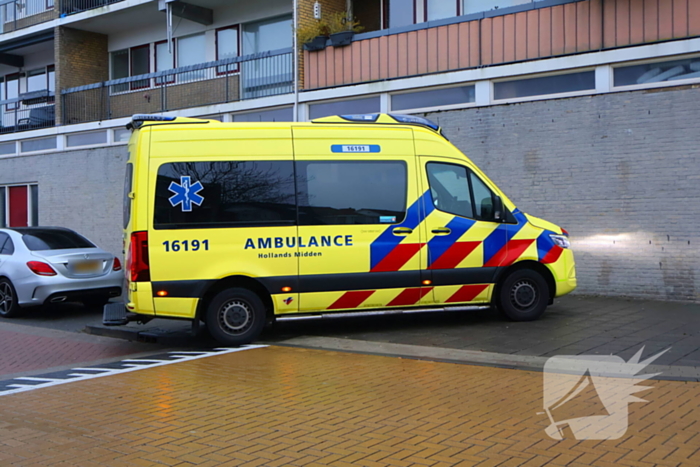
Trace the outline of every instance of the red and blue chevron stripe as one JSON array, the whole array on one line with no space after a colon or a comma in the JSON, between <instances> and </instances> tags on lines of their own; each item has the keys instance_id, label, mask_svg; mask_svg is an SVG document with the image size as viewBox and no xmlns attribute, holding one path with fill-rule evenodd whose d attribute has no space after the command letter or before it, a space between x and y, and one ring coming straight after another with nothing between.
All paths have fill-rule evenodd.
<instances>
[{"instance_id":1,"label":"red and blue chevron stripe","mask_svg":"<svg viewBox=\"0 0 700 467\"><path fill-rule=\"evenodd\" d=\"M518 208L512 213L516 219L517 224L500 224L483 242L484 256L483 267L507 266L513 263L534 241L534 239L513 240L513 238L527 223L526 217Z\"/></svg>"},{"instance_id":2,"label":"red and blue chevron stripe","mask_svg":"<svg viewBox=\"0 0 700 467\"><path fill-rule=\"evenodd\" d=\"M370 272L380 272L397 271L407 262L422 248L423 244L419 243L411 243L401 244L406 237L394 235L393 230L397 228L403 228L416 229L434 209L429 190L427 191L408 208L405 219L399 224L388 226L370 246Z\"/></svg>"},{"instance_id":3,"label":"red and blue chevron stripe","mask_svg":"<svg viewBox=\"0 0 700 467\"><path fill-rule=\"evenodd\" d=\"M474 220L458 217L454 217L446 226L451 232L447 235L433 237L428 243L428 269L450 269L454 268L482 242L478 241L459 242L457 241L477 222Z\"/></svg>"},{"instance_id":4,"label":"red and blue chevron stripe","mask_svg":"<svg viewBox=\"0 0 700 467\"><path fill-rule=\"evenodd\" d=\"M537 237L537 243L538 261L544 264L548 264L556 262L562 254L563 249L554 243L550 236L556 233L554 231L545 230Z\"/></svg>"}]
</instances>

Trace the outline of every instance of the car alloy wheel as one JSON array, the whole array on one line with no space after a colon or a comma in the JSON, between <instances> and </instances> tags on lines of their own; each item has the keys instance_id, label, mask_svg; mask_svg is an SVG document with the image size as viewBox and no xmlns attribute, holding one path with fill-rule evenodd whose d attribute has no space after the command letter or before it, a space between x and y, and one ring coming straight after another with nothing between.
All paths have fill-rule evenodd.
<instances>
[{"instance_id":1,"label":"car alloy wheel","mask_svg":"<svg viewBox=\"0 0 700 467\"><path fill-rule=\"evenodd\" d=\"M0 316L7 317L11 317L16 313L18 305L17 306L14 290L10 282L4 279L0 283Z\"/></svg>"}]
</instances>

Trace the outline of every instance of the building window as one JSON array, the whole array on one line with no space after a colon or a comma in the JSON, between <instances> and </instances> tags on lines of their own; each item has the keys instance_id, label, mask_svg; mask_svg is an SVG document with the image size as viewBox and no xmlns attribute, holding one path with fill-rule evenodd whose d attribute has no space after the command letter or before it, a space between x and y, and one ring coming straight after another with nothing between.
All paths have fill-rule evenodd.
<instances>
[{"instance_id":1,"label":"building window","mask_svg":"<svg viewBox=\"0 0 700 467\"><path fill-rule=\"evenodd\" d=\"M407 173L406 164L401 161L297 161L299 200L299 225L390 224L403 222L406 209L407 183Z\"/></svg>"},{"instance_id":2,"label":"building window","mask_svg":"<svg viewBox=\"0 0 700 467\"><path fill-rule=\"evenodd\" d=\"M580 72L567 74L530 78L498 82L494 83L494 99L499 100L521 98L534 96L576 92L595 89L595 71Z\"/></svg>"},{"instance_id":3,"label":"building window","mask_svg":"<svg viewBox=\"0 0 700 467\"><path fill-rule=\"evenodd\" d=\"M412 0L408 1L404 0L383 0L383 3L385 23L384 27L393 28L406 26L414 24L416 22L415 9L415 2Z\"/></svg>"},{"instance_id":4,"label":"building window","mask_svg":"<svg viewBox=\"0 0 700 467\"><path fill-rule=\"evenodd\" d=\"M239 162L191 162L162 164L158 170L156 189L154 227L160 229L223 228L237 226L293 226L296 221L295 191L294 170L292 161L243 161ZM181 200L183 204L172 204L173 193L170 189L172 183L180 185L184 176L189 176L191 185L201 183L203 189L195 193L203 198L201 204L196 204L197 199L192 197Z\"/></svg>"},{"instance_id":5,"label":"building window","mask_svg":"<svg viewBox=\"0 0 700 467\"><path fill-rule=\"evenodd\" d=\"M625 86L664 82L671 82L688 79L696 79L700 78L700 57L696 57L689 59L679 60L651 63L614 68L614 86Z\"/></svg>"},{"instance_id":6,"label":"building window","mask_svg":"<svg viewBox=\"0 0 700 467\"><path fill-rule=\"evenodd\" d=\"M293 121L293 107L285 107L269 110L263 110L252 112L242 113L233 115L233 122L289 122Z\"/></svg>"},{"instance_id":7,"label":"building window","mask_svg":"<svg viewBox=\"0 0 700 467\"><path fill-rule=\"evenodd\" d=\"M293 91L292 54L286 54L277 56L262 58L241 63L242 75L242 99L248 99L280 94ZM287 15L282 17L245 24L242 28L242 53L246 55L292 47L292 41L292 15Z\"/></svg>"},{"instance_id":8,"label":"building window","mask_svg":"<svg viewBox=\"0 0 700 467\"><path fill-rule=\"evenodd\" d=\"M175 48L175 43L174 39L169 49L167 40L155 42L155 72L159 72L169 70L175 68L175 61L174 63L175 56L174 52ZM155 79L155 84L160 85L172 83L175 81L175 74L171 75L168 75L161 77Z\"/></svg>"},{"instance_id":9,"label":"building window","mask_svg":"<svg viewBox=\"0 0 700 467\"><path fill-rule=\"evenodd\" d=\"M26 185L20 185L0 186L0 227L17 227L38 226L38 186L34 184Z\"/></svg>"},{"instance_id":10,"label":"building window","mask_svg":"<svg viewBox=\"0 0 700 467\"><path fill-rule=\"evenodd\" d=\"M5 99L13 99L18 98L19 94L19 73L8 75L5 78ZM11 103L6 104L6 111L14 110L19 108L19 101Z\"/></svg>"},{"instance_id":11,"label":"building window","mask_svg":"<svg viewBox=\"0 0 700 467\"><path fill-rule=\"evenodd\" d=\"M131 48L130 51L130 76L136 76L150 73L150 44L140 46ZM150 86L150 79L143 79L145 80L132 81L130 84L132 90L146 88Z\"/></svg>"},{"instance_id":12,"label":"building window","mask_svg":"<svg viewBox=\"0 0 700 467\"><path fill-rule=\"evenodd\" d=\"M475 85L466 86L397 94L391 96L391 110L397 110L419 109L460 104L475 103Z\"/></svg>"},{"instance_id":13,"label":"building window","mask_svg":"<svg viewBox=\"0 0 700 467\"><path fill-rule=\"evenodd\" d=\"M27 72L26 84L25 88L27 93L43 91L47 91L47 94L55 92L55 67L51 65L43 68L32 70ZM55 97L46 95L41 97L25 100L23 99L22 103L28 105L48 103L46 102L52 103L55 101Z\"/></svg>"},{"instance_id":14,"label":"building window","mask_svg":"<svg viewBox=\"0 0 700 467\"><path fill-rule=\"evenodd\" d=\"M380 111L380 97L378 96L364 98L351 100L328 102L309 105L309 119L314 119L334 115L376 113Z\"/></svg>"},{"instance_id":15,"label":"building window","mask_svg":"<svg viewBox=\"0 0 700 467\"><path fill-rule=\"evenodd\" d=\"M239 38L239 26L228 26L230 27L221 28L216 30L216 60L220 60L237 57L240 55ZM235 63L217 68L217 74L225 74L239 71L239 63Z\"/></svg>"},{"instance_id":16,"label":"building window","mask_svg":"<svg viewBox=\"0 0 700 467\"><path fill-rule=\"evenodd\" d=\"M458 16L458 0L425 0L425 10L426 8L425 17L426 21L430 21L454 17Z\"/></svg>"},{"instance_id":17,"label":"building window","mask_svg":"<svg viewBox=\"0 0 700 467\"><path fill-rule=\"evenodd\" d=\"M178 38L176 44L176 65L178 68L203 63L206 51L206 43L204 33L197 34ZM206 79L207 69L202 69L189 72L177 74L177 80L179 82Z\"/></svg>"},{"instance_id":18,"label":"building window","mask_svg":"<svg viewBox=\"0 0 700 467\"><path fill-rule=\"evenodd\" d=\"M118 79L150 73L150 44L146 44L139 46L116 51L111 53L111 79ZM121 92L145 88L150 87L150 79L133 81L128 83L112 86L112 92Z\"/></svg>"}]
</instances>

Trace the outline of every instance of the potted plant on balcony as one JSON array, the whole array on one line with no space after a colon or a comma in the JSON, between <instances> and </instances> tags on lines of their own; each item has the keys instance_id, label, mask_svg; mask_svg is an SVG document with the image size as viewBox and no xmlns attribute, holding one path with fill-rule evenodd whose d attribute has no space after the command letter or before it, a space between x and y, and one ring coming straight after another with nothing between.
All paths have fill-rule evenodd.
<instances>
[{"instance_id":1,"label":"potted plant on balcony","mask_svg":"<svg viewBox=\"0 0 700 467\"><path fill-rule=\"evenodd\" d=\"M334 47L338 47L345 46L350 44L355 33L362 31L364 27L360 26L359 22L348 15L347 12L338 12L332 15L328 23L328 28L330 35L331 45Z\"/></svg>"},{"instance_id":2,"label":"potted plant on balcony","mask_svg":"<svg viewBox=\"0 0 700 467\"><path fill-rule=\"evenodd\" d=\"M322 50L325 48L328 37L328 25L324 22L320 20L317 20L312 23L298 28L297 35L299 43L303 44L304 50L311 51L317 51Z\"/></svg>"}]
</instances>

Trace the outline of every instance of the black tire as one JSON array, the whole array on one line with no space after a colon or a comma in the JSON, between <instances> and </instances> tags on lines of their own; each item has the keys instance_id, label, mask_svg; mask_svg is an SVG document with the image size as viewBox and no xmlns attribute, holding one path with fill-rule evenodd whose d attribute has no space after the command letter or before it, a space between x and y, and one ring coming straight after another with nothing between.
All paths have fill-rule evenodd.
<instances>
[{"instance_id":1,"label":"black tire","mask_svg":"<svg viewBox=\"0 0 700 467\"><path fill-rule=\"evenodd\" d=\"M13 285L8 279L2 278L4 279L0 279L0 317L8 318L16 316L20 310L17 294Z\"/></svg>"},{"instance_id":2,"label":"black tire","mask_svg":"<svg viewBox=\"0 0 700 467\"><path fill-rule=\"evenodd\" d=\"M515 321L530 321L538 319L544 312L549 302L550 292L546 280L538 273L530 269L519 269L511 273L503 279L499 286L497 300L498 308L509 319Z\"/></svg>"},{"instance_id":3,"label":"black tire","mask_svg":"<svg viewBox=\"0 0 700 467\"><path fill-rule=\"evenodd\" d=\"M252 343L261 333L266 323L266 312L265 307L260 297L252 291L242 288L229 288L217 294L209 304L206 313L206 324L209 331L216 341L225 346L237 346Z\"/></svg>"}]
</instances>

